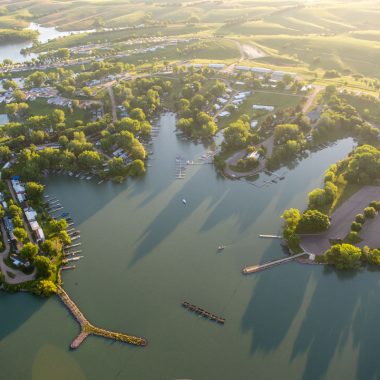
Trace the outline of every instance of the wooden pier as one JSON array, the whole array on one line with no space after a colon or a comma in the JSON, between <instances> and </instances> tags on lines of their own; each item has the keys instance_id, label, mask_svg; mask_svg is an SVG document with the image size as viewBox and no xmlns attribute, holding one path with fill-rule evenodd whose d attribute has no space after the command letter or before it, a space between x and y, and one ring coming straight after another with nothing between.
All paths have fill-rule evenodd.
<instances>
[{"instance_id":1,"label":"wooden pier","mask_svg":"<svg viewBox=\"0 0 380 380\"><path fill-rule=\"evenodd\" d=\"M57 294L61 300L71 313L78 322L80 324L81 330L80 334L72 341L70 348L75 349L79 347L89 335L97 335L106 338L138 346L146 346L147 344L146 339L121 333L109 331L104 329L99 328L91 324L85 317L76 305L71 299L61 286L57 286Z\"/></svg>"},{"instance_id":2,"label":"wooden pier","mask_svg":"<svg viewBox=\"0 0 380 380\"><path fill-rule=\"evenodd\" d=\"M209 312L186 301L183 301L181 305L190 311L192 311L199 315L207 318L220 324L224 324L225 323L225 319Z\"/></svg>"},{"instance_id":3,"label":"wooden pier","mask_svg":"<svg viewBox=\"0 0 380 380\"><path fill-rule=\"evenodd\" d=\"M265 263L252 266L248 266L243 268L242 271L243 274L251 274L262 271L268 269L278 265L290 262L300 257L308 254L304 252L302 252L302 253L291 256L281 259L280 259Z\"/></svg>"}]
</instances>

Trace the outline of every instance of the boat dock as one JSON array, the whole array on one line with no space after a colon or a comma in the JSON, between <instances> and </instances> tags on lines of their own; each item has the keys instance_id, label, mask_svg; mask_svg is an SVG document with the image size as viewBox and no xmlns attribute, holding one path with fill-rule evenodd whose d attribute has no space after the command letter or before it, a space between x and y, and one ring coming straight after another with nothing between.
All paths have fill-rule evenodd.
<instances>
[{"instance_id":1,"label":"boat dock","mask_svg":"<svg viewBox=\"0 0 380 380\"><path fill-rule=\"evenodd\" d=\"M81 330L80 334L76 337L70 345L71 349L75 349L79 347L89 335L96 335L100 336L117 341L119 341L138 346L147 346L147 340L143 338L116 332L114 332L99 328L91 324L85 317L76 305L65 291L61 286L57 286L57 294L65 306L66 306L77 321L80 324Z\"/></svg>"},{"instance_id":2,"label":"boat dock","mask_svg":"<svg viewBox=\"0 0 380 380\"><path fill-rule=\"evenodd\" d=\"M243 274L251 274L259 272L264 270L269 269L275 266L293 261L298 258L305 255L309 255L307 253L303 252L302 253L291 256L281 259L280 259L265 263L252 266L248 266L243 268L242 271Z\"/></svg>"},{"instance_id":3,"label":"boat dock","mask_svg":"<svg viewBox=\"0 0 380 380\"><path fill-rule=\"evenodd\" d=\"M186 176L186 164L185 164L183 159L179 156L177 156L176 161L176 179L184 179Z\"/></svg>"},{"instance_id":4,"label":"boat dock","mask_svg":"<svg viewBox=\"0 0 380 380\"><path fill-rule=\"evenodd\" d=\"M79 243L74 244L70 245L64 247L64 249L69 249L74 248L81 245L80 241Z\"/></svg>"},{"instance_id":5,"label":"boat dock","mask_svg":"<svg viewBox=\"0 0 380 380\"><path fill-rule=\"evenodd\" d=\"M182 306L190 311L194 312L199 315L207 318L211 320L211 321L215 321L218 323L223 324L225 323L225 319L209 312L186 301L182 301Z\"/></svg>"},{"instance_id":6,"label":"boat dock","mask_svg":"<svg viewBox=\"0 0 380 380\"><path fill-rule=\"evenodd\" d=\"M65 270L76 269L76 266L74 265L70 266L69 265L61 267L61 270Z\"/></svg>"},{"instance_id":7,"label":"boat dock","mask_svg":"<svg viewBox=\"0 0 380 380\"><path fill-rule=\"evenodd\" d=\"M261 238L269 238L278 239L282 239L282 236L276 235L264 235L262 234L258 236Z\"/></svg>"}]
</instances>

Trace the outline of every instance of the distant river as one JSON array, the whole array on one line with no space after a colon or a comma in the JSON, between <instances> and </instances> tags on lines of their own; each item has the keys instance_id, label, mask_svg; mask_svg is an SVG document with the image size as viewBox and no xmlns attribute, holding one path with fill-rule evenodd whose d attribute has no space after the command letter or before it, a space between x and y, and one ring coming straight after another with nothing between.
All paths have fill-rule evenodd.
<instances>
[{"instance_id":1,"label":"distant river","mask_svg":"<svg viewBox=\"0 0 380 380\"><path fill-rule=\"evenodd\" d=\"M10 295L0 292L0 340L1 378L12 380L89 379L167 380L178 379L208 380L337 379L375 379L379 373L380 332L377 326L380 316L380 290L379 273L364 271L340 276L319 266L311 266L292 263L250 276L242 276L241 270L243 266L283 257L279 241L263 240L257 235L279 233L281 226L280 214L288 207L305 207L308 191L321 184L323 172L329 165L346 156L353 148L353 140L346 139L307 158L292 170L282 169L279 173L287 172L285 180L261 189L246 183L221 179L211 165L189 167L185 180L175 180L175 159L177 154L191 160L205 152L204 147L179 140L174 132L175 119L170 114L161 118L161 130L154 147L154 160L145 177L122 184L105 183L98 185L93 181L82 181L69 177L52 177L46 182L48 194L57 196L80 230L84 258L77 263L77 269L63 274L64 286L91 322L100 326L146 337L149 341L147 348L137 348L91 336L76 353L69 350L69 345L80 329L56 297L45 300L26 294ZM181 300L186 300L226 318L226 324L221 326L192 314L181 307ZM228 246L218 254L217 247L221 244ZM183 197L188 201L186 206L182 204ZM262 185L265 176L256 183Z\"/></svg>"},{"instance_id":2,"label":"distant river","mask_svg":"<svg viewBox=\"0 0 380 380\"><path fill-rule=\"evenodd\" d=\"M27 56L22 55L20 52L22 49L31 47L33 43L29 42L24 42L20 43L0 45L0 62L7 58L11 59L15 62L22 62L33 59L38 56L35 54L31 54ZM53 27L44 27L35 23L31 23L28 29L31 29L39 31L39 42L44 43L52 39L69 35L73 33L82 33L77 31L75 32L62 32Z\"/></svg>"}]
</instances>

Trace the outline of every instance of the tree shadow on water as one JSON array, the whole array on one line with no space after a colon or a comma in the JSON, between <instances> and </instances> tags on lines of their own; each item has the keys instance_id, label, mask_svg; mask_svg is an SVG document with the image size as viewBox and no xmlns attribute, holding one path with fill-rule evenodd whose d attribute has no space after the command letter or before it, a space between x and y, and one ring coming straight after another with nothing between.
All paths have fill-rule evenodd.
<instances>
[{"instance_id":1,"label":"tree shadow on water","mask_svg":"<svg viewBox=\"0 0 380 380\"><path fill-rule=\"evenodd\" d=\"M355 272L340 272L326 268L318 279L317 285L307 310L293 347L292 356L292 360L301 355L307 355L305 368L302 378L309 380L320 379L324 377L337 350L340 351L347 344L352 324L352 319L356 309L363 295L362 291L358 285L358 277Z\"/></svg>"},{"instance_id":2,"label":"tree shadow on water","mask_svg":"<svg viewBox=\"0 0 380 380\"><path fill-rule=\"evenodd\" d=\"M224 195L225 191L221 187L212 193L207 191L207 180L208 175L207 171L199 171L193 175L177 193L173 195L167 205L154 219L141 235L137 246L135 255L130 264L132 266L145 256L149 254L177 228L181 224L194 213L203 202L208 201L216 204ZM187 204L182 203L182 198L186 198Z\"/></svg>"},{"instance_id":3,"label":"tree shadow on water","mask_svg":"<svg viewBox=\"0 0 380 380\"><path fill-rule=\"evenodd\" d=\"M0 291L0 301L1 305L0 322L0 343L7 336L18 329L35 313L44 305L45 301L29 294L11 294Z\"/></svg>"},{"instance_id":4,"label":"tree shadow on water","mask_svg":"<svg viewBox=\"0 0 380 380\"><path fill-rule=\"evenodd\" d=\"M251 352L261 351L268 352L276 349L281 343L287 334L293 320L300 308L304 298L305 289L307 285L311 272L295 263L289 263L255 274L258 278L253 295L246 309L241 322L241 328L243 332L252 331Z\"/></svg>"}]
</instances>

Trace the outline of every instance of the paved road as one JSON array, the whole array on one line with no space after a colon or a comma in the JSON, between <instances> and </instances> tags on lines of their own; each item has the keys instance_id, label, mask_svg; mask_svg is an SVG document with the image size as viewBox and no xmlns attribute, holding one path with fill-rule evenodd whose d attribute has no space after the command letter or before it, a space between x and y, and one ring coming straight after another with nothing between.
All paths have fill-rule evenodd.
<instances>
[{"instance_id":1,"label":"paved road","mask_svg":"<svg viewBox=\"0 0 380 380\"><path fill-rule=\"evenodd\" d=\"M363 213L364 208L372 201L380 199L380 187L376 186L366 186L361 189L340 206L332 215L331 220L331 228L326 232L322 234L303 236L302 235L301 242L306 251L319 255L324 254L325 251L330 248L330 244L329 239L338 237L343 239L349 232L351 224L355 218L356 214ZM360 235L364 241L356 245L363 247L365 245L372 247L380 247L380 236L379 232L380 222L380 214L373 220L367 220Z\"/></svg>"},{"instance_id":2,"label":"paved road","mask_svg":"<svg viewBox=\"0 0 380 380\"><path fill-rule=\"evenodd\" d=\"M256 174L265 169L266 163L266 159L259 160L259 166L251 171L242 173L243 172L237 172L232 170L230 166L236 165L238 161L246 155L246 148L236 153L227 159L226 162L225 174L231 177L238 178L248 177ZM259 148L262 144L267 150L267 157L270 157L272 154L274 141L274 137L272 136L256 147Z\"/></svg>"},{"instance_id":3,"label":"paved road","mask_svg":"<svg viewBox=\"0 0 380 380\"><path fill-rule=\"evenodd\" d=\"M5 281L9 284L18 284L36 279L36 268L31 274L27 275L20 271L9 267L5 264L5 260L8 258L10 251L10 244L9 246L7 235L3 222L0 222L0 227L5 247L4 251L0 255L0 269L3 274ZM9 273L13 275L11 277Z\"/></svg>"},{"instance_id":4,"label":"paved road","mask_svg":"<svg viewBox=\"0 0 380 380\"><path fill-rule=\"evenodd\" d=\"M314 85L314 90L311 95L309 95L308 99L303 108L302 111L304 114L308 114L307 113L312 106L316 97L325 87L316 85L315 87Z\"/></svg>"},{"instance_id":5,"label":"paved road","mask_svg":"<svg viewBox=\"0 0 380 380\"><path fill-rule=\"evenodd\" d=\"M116 102L115 99L113 90L112 85L107 86L107 90L110 97L112 110L112 114L113 122L116 122L117 120Z\"/></svg>"}]
</instances>

